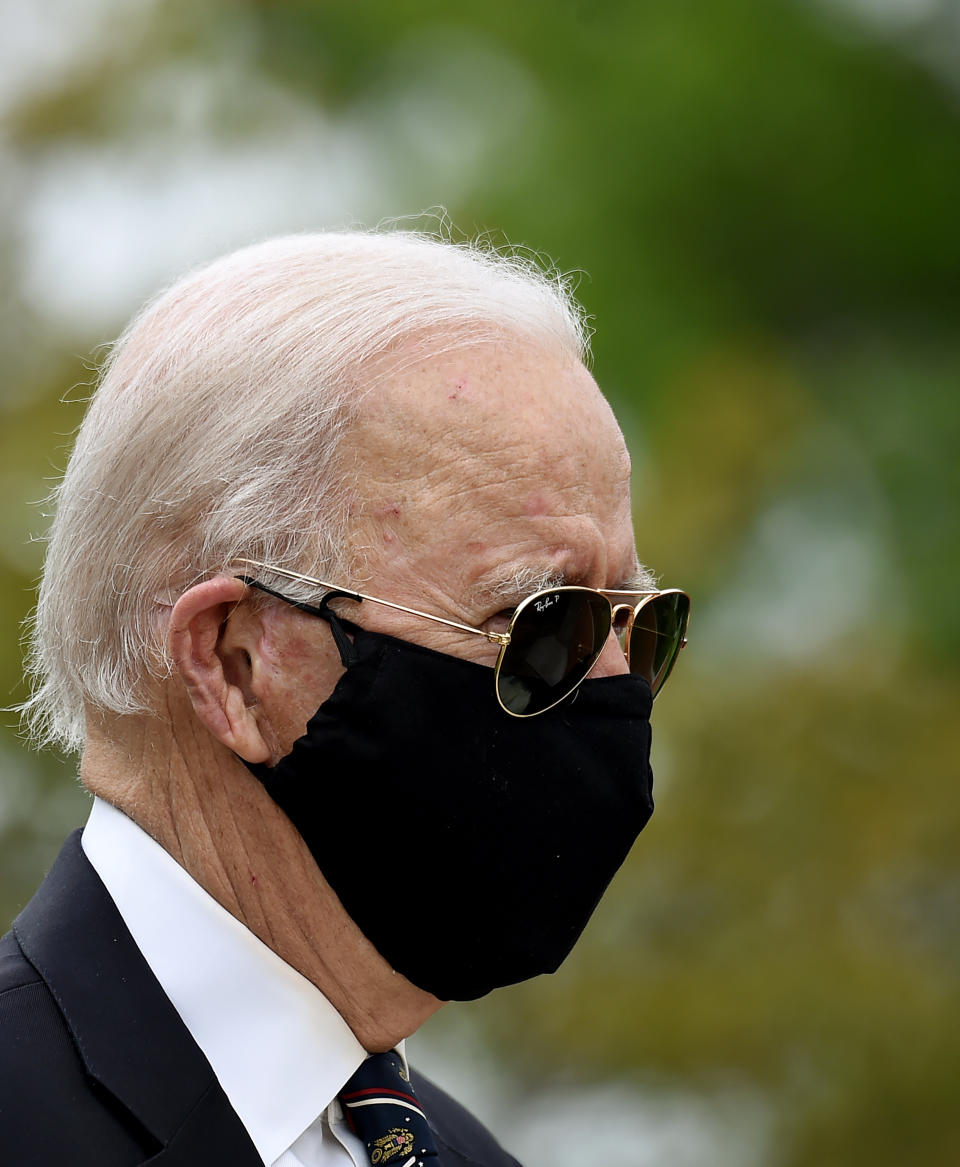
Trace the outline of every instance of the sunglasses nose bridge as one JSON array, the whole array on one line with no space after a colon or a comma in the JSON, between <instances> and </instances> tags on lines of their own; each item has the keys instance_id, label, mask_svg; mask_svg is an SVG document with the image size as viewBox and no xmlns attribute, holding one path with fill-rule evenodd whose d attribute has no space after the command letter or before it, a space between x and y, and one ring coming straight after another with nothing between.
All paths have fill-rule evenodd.
<instances>
[{"instance_id":1,"label":"sunglasses nose bridge","mask_svg":"<svg viewBox=\"0 0 960 1167\"><path fill-rule=\"evenodd\" d=\"M628 604L611 604L612 614L612 630L629 666L629 645L636 609Z\"/></svg>"}]
</instances>

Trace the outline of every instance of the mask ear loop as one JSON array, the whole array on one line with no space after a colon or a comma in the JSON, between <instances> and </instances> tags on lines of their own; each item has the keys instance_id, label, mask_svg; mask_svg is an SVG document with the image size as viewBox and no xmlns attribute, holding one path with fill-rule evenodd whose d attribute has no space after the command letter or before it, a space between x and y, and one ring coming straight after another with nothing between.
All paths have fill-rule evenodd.
<instances>
[{"instance_id":1,"label":"mask ear loop","mask_svg":"<svg viewBox=\"0 0 960 1167\"><path fill-rule=\"evenodd\" d=\"M325 595L316 609L316 614L321 618L327 621L344 667L349 668L359 660L359 655L356 650L353 643L336 614L329 606L330 601L339 597L347 598L362 601L352 593L340 591L332 591Z\"/></svg>"},{"instance_id":2,"label":"mask ear loop","mask_svg":"<svg viewBox=\"0 0 960 1167\"><path fill-rule=\"evenodd\" d=\"M314 605L288 597L255 579L244 576L237 577L248 586L255 588L309 614L324 620L329 626L343 665L348 668L357 663L360 657L336 613L329 606L330 602L337 598L346 598L362 603L362 596L346 591L334 590L325 594L319 605Z\"/></svg>"}]
</instances>

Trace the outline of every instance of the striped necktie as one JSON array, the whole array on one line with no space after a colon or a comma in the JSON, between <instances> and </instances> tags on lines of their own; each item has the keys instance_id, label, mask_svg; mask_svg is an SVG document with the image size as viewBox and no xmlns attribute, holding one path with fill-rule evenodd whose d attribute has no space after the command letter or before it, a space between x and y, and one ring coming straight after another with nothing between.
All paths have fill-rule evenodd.
<instances>
[{"instance_id":1,"label":"striped necktie","mask_svg":"<svg viewBox=\"0 0 960 1167\"><path fill-rule=\"evenodd\" d=\"M365 1143L372 1167L436 1167L438 1152L426 1118L417 1099L400 1055L394 1051L369 1056L344 1086L339 1096L350 1129Z\"/></svg>"}]
</instances>

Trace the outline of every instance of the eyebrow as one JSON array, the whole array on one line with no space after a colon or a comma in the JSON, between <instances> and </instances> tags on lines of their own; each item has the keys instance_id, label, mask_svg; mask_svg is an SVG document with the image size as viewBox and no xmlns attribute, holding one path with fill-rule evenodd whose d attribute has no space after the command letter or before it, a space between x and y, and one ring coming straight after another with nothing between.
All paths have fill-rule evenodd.
<instances>
[{"instance_id":1,"label":"eyebrow","mask_svg":"<svg viewBox=\"0 0 960 1167\"><path fill-rule=\"evenodd\" d=\"M514 603L536 592L563 586L569 582L565 573L555 568L528 566L508 568L493 576L483 589L483 598L492 601L500 600ZM613 592L626 591L656 591L658 586L656 578L646 566L638 563L629 576L619 582L617 587L605 589Z\"/></svg>"},{"instance_id":2,"label":"eyebrow","mask_svg":"<svg viewBox=\"0 0 960 1167\"><path fill-rule=\"evenodd\" d=\"M605 589L612 591L656 591L659 587L658 581L651 569L638 562L629 576L617 588Z\"/></svg>"},{"instance_id":3,"label":"eyebrow","mask_svg":"<svg viewBox=\"0 0 960 1167\"><path fill-rule=\"evenodd\" d=\"M562 586L565 582L565 574L556 568L538 567L527 565L502 570L493 576L483 589L483 595L490 600L507 600L515 602L535 592Z\"/></svg>"}]
</instances>

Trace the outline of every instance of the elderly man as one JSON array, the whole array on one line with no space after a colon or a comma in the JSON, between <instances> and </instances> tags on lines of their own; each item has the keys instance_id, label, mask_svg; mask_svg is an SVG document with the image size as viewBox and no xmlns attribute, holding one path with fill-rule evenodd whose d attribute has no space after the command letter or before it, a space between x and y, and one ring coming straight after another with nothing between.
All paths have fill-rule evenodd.
<instances>
[{"instance_id":1,"label":"elderly man","mask_svg":"<svg viewBox=\"0 0 960 1167\"><path fill-rule=\"evenodd\" d=\"M249 247L190 275L149 304L122 336L107 363L60 488L35 625L33 723L43 737L82 751L81 781L96 798L87 827L68 841L46 881L0 944L0 1159L21 1165L272 1164L502 1165L515 1162L458 1104L407 1068L404 1040L446 1000L470 998L559 967L651 812L650 705L683 643L688 601L681 591L657 591L636 557L630 512L628 456L617 423L585 366L583 321L562 283L515 259L401 232L305 235Z\"/></svg>"}]
</instances>

